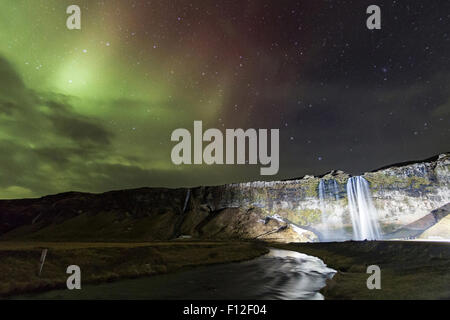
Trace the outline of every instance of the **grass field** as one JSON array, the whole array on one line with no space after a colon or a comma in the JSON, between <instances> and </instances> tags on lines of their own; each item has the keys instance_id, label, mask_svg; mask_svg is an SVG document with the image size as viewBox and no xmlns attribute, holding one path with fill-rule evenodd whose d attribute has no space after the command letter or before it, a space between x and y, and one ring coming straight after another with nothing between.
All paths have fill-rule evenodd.
<instances>
[{"instance_id":1,"label":"grass field","mask_svg":"<svg viewBox=\"0 0 450 320\"><path fill-rule=\"evenodd\" d=\"M201 265L241 261L255 258L269 251L263 244L249 242L193 242L176 241L172 242L138 243L94 243L0 242L0 296L6 297L13 294L36 292L65 287L67 278L66 269L69 265L78 265L81 269L83 283L96 283L120 279L151 275L177 271ZM43 247L48 249L47 255L41 276L38 276L39 261Z\"/></svg>"},{"instance_id":2,"label":"grass field","mask_svg":"<svg viewBox=\"0 0 450 320\"><path fill-rule=\"evenodd\" d=\"M13 294L28 293L65 287L67 276L66 267L73 264L80 266L82 273L82 283L96 283L173 272L203 265L241 261L255 258L267 252L269 247L274 247L301 252L321 258L328 266L339 271L322 291L326 299L450 299L450 243L403 241L344 242L336 243L295 243L289 244L254 242L225 242L184 240L180 241L120 243L32 242L0 242L0 296L6 297ZM368 290L365 282L369 276L366 272L368 265L378 265L381 269L381 290ZM43 248L47 248L48 252L42 275L38 276L39 259Z\"/></svg>"}]
</instances>

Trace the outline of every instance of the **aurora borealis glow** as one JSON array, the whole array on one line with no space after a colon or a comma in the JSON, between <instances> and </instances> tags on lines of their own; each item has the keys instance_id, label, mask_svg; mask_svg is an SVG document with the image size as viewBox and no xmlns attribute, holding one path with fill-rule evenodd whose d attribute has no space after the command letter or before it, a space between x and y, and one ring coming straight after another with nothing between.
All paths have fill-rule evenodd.
<instances>
[{"instance_id":1,"label":"aurora borealis glow","mask_svg":"<svg viewBox=\"0 0 450 320\"><path fill-rule=\"evenodd\" d=\"M148 186L189 186L261 179L258 166L174 166L170 159L170 133L177 128L191 128L194 120L202 120L205 126L219 128L280 128L280 173L270 179L294 177L339 169L354 173L401 161L424 158L449 150L450 6L448 1L434 1L430 4L423 1L376 1L383 9L383 29L369 32L365 27L367 1L245 1L5 0L0 3L0 190L0 198L32 197L72 190L94 192ZM67 18L66 9L72 3L82 8L82 30L67 30L65 23Z\"/></svg>"}]
</instances>

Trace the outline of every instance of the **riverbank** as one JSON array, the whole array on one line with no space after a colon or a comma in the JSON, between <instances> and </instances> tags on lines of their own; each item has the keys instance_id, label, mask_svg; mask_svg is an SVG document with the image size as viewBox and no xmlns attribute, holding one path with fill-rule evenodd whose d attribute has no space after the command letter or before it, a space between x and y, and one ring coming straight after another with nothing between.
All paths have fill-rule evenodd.
<instances>
[{"instance_id":1,"label":"riverbank","mask_svg":"<svg viewBox=\"0 0 450 320\"><path fill-rule=\"evenodd\" d=\"M319 258L338 272L321 291L326 299L450 299L450 243L407 241L376 241L321 243L293 243L289 244L254 242L240 242L190 241L176 241L141 243L78 243L56 242L50 243L38 242L0 242L0 297L6 297L17 294L47 291L54 289L65 288L67 276L66 271L67 266L74 264L81 266L82 276L82 284L94 284L185 270L198 266L235 262L253 259L267 253L269 247L295 251ZM368 290L365 282L369 276L366 272L368 265L378 265L381 269L381 290ZM42 248L47 248L48 252L41 276L37 275Z\"/></svg>"},{"instance_id":2,"label":"riverbank","mask_svg":"<svg viewBox=\"0 0 450 320\"><path fill-rule=\"evenodd\" d=\"M280 244L275 243L270 246L300 252L320 258L330 267L339 272L327 282L327 286L321 290L326 299L450 299L450 243L409 241L348 241L348 242L314 243ZM367 278L371 275L366 272L368 265L378 265L381 270L381 290L369 290L366 285Z\"/></svg>"},{"instance_id":3,"label":"riverbank","mask_svg":"<svg viewBox=\"0 0 450 320\"><path fill-rule=\"evenodd\" d=\"M326 280L333 276L335 271L326 267L320 259L292 251L271 248L268 254L257 258L237 263L228 263L200 266L181 272L175 272L131 279L121 279L117 281L91 285L83 283L82 290L71 290L63 289L44 292L11 296L11 299L27 300L31 299L48 300L146 300L243 300L251 301L260 300L323 300L323 295L318 291L326 285Z\"/></svg>"},{"instance_id":4,"label":"riverbank","mask_svg":"<svg viewBox=\"0 0 450 320\"><path fill-rule=\"evenodd\" d=\"M139 277L185 270L196 266L243 261L252 259L270 252L262 243L248 242L216 242L174 241L172 242L133 243L96 243L0 242L0 297L6 297L15 294L38 292L61 288L65 288L67 279L66 268L70 265L77 265L81 268L83 284L94 284L122 279ZM48 250L41 276L38 276L39 261L44 247Z\"/></svg>"}]
</instances>

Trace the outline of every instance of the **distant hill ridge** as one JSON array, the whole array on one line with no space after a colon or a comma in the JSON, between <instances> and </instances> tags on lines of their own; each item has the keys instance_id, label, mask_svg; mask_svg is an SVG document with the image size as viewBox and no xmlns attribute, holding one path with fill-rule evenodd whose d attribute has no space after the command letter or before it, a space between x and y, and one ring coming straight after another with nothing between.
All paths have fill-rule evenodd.
<instances>
[{"instance_id":1,"label":"distant hill ridge","mask_svg":"<svg viewBox=\"0 0 450 320\"><path fill-rule=\"evenodd\" d=\"M321 210L318 193L318 187L320 179L336 181L340 200L329 199L333 216L343 224L330 225L346 238L351 234L346 197L346 185L349 175L341 171L334 171L320 177L306 176L301 179L278 181L241 183L207 187L169 189L165 188L146 188L112 191L100 194L70 192L34 199L0 200L0 240L96 241L142 241L175 239L181 236L214 239L270 239L284 241L315 241L321 237ZM380 215L380 220L385 234L390 234L411 223L424 217L432 211L450 202L450 154L442 154L426 161L412 162L402 166L396 165L364 174L364 178L369 181L374 202Z\"/></svg>"}]
</instances>

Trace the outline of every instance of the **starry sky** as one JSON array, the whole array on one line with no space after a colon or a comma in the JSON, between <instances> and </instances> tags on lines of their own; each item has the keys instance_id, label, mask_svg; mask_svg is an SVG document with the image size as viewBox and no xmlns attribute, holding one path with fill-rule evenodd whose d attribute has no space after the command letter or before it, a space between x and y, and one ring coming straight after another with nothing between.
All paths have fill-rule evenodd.
<instances>
[{"instance_id":1,"label":"starry sky","mask_svg":"<svg viewBox=\"0 0 450 320\"><path fill-rule=\"evenodd\" d=\"M0 199L34 197L68 191L104 192L109 190L153 186L181 187L267 179L283 179L339 169L356 174L393 163L426 158L450 150L450 1L424 1L347 1L195 0L141 0L2 0L0 6ZM277 176L259 176L260 165L217 165L175 166L171 161L171 132L177 128L192 129L194 120L202 120L204 128L280 128L280 170ZM78 4L82 11L82 30L66 29L66 7ZM366 7L372 4L381 6L382 30L366 29Z\"/></svg>"}]
</instances>

